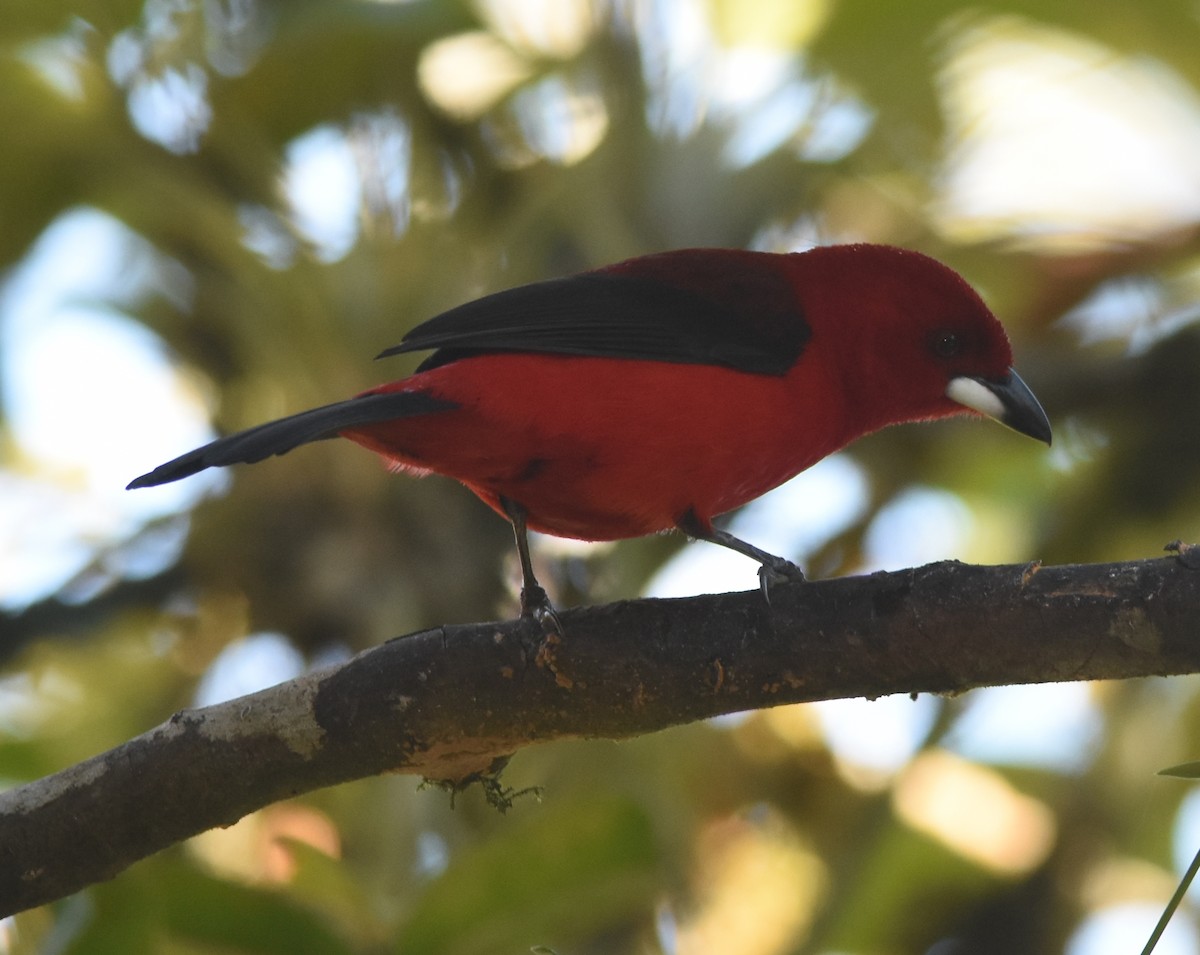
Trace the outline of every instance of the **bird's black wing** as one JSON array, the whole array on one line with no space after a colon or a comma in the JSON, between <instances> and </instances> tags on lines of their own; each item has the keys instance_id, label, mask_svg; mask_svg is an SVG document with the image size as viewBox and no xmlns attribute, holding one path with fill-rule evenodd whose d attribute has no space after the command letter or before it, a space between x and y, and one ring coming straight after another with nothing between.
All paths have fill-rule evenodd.
<instances>
[{"instance_id":1,"label":"bird's black wing","mask_svg":"<svg viewBox=\"0 0 1200 955\"><path fill-rule=\"evenodd\" d=\"M643 257L602 270L513 288L458 306L417 326L399 343L378 357L413 351L437 349L420 367L421 371L480 353L527 352L718 365L756 374L783 375L793 366L811 336L791 285L778 268L777 257L764 253L695 249Z\"/></svg>"}]
</instances>

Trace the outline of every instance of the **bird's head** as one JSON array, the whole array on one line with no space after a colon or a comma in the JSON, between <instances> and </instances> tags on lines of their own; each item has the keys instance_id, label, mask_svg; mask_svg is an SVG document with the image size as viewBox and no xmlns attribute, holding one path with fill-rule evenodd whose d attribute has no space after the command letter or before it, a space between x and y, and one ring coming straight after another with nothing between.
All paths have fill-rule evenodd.
<instances>
[{"instance_id":1,"label":"bird's head","mask_svg":"<svg viewBox=\"0 0 1200 955\"><path fill-rule=\"evenodd\" d=\"M793 256L804 277L797 284L804 314L812 326L814 345L821 336L838 345L842 374L857 379L844 382L847 394L855 395L858 412L867 430L904 421L977 413L994 419L1013 429L1048 444L1052 438L1049 421L1037 399L1013 369L1011 347L1003 327L969 284L953 270L924 254L888 246L859 244L821 247Z\"/></svg>"}]
</instances>

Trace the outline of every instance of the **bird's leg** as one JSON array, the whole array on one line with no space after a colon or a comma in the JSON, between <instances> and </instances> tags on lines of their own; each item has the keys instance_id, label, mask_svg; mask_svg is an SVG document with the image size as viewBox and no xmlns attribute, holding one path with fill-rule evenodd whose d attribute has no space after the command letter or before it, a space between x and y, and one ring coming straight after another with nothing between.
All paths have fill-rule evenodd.
<instances>
[{"instance_id":1,"label":"bird's leg","mask_svg":"<svg viewBox=\"0 0 1200 955\"><path fill-rule=\"evenodd\" d=\"M536 620L547 635L553 634L561 636L563 631L557 614L545 591L536 578L532 565L529 548L525 509L518 503L502 496L500 502L512 525L522 573L522 588L520 594L521 615Z\"/></svg>"},{"instance_id":2,"label":"bird's leg","mask_svg":"<svg viewBox=\"0 0 1200 955\"><path fill-rule=\"evenodd\" d=\"M723 546L752 559L760 564L759 574L760 586L765 600L769 603L769 589L771 584L787 581L803 582L805 578L803 571L794 563L784 558L769 553L725 531L712 527L711 523L702 520L690 509L678 523L678 528L690 537Z\"/></svg>"}]
</instances>

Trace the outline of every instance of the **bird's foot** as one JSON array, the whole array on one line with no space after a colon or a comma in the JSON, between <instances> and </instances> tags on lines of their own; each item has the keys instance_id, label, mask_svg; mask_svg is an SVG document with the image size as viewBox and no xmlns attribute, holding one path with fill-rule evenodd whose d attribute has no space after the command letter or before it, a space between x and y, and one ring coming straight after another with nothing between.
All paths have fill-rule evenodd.
<instances>
[{"instance_id":1,"label":"bird's foot","mask_svg":"<svg viewBox=\"0 0 1200 955\"><path fill-rule=\"evenodd\" d=\"M522 618L530 619L536 622L546 636L552 636L563 637L563 631L560 619L545 590L540 586L528 586L522 588L520 597L521 613Z\"/></svg>"},{"instance_id":2,"label":"bird's foot","mask_svg":"<svg viewBox=\"0 0 1200 955\"><path fill-rule=\"evenodd\" d=\"M770 604L770 587L774 584L789 582L804 582L806 578L801 568L792 562L780 557L772 556L770 560L765 560L760 564L759 573L760 587L765 603Z\"/></svg>"}]
</instances>

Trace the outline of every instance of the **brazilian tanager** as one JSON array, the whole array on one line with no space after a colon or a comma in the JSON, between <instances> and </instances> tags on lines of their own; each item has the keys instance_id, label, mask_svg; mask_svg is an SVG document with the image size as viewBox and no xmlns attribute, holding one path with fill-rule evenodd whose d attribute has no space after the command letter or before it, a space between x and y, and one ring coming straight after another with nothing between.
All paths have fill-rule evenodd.
<instances>
[{"instance_id":1,"label":"brazilian tanager","mask_svg":"<svg viewBox=\"0 0 1200 955\"><path fill-rule=\"evenodd\" d=\"M393 466L413 474L439 473L459 481L513 524L523 574L522 613L558 623L530 563L526 529L583 540L614 540L676 529L758 560L764 578L803 577L796 566L714 527L712 519L767 492L860 436L892 424L976 413L1049 444L1050 423L1034 395L1014 370L1008 336L979 296L956 272L923 254L882 245L849 244L787 254L718 249L685 249L635 258L589 272L508 289L458 306L419 325L380 356L432 349L415 373L344 400L223 437L135 478L130 489L168 483L214 466L255 462L316 440L342 436L380 454Z\"/></svg>"}]
</instances>

